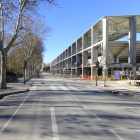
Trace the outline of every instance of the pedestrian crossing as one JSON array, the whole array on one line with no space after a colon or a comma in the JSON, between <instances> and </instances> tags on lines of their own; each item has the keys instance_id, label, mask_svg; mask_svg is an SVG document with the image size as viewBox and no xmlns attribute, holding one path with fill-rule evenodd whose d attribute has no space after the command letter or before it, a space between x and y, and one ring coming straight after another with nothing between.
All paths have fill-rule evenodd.
<instances>
[{"instance_id":1,"label":"pedestrian crossing","mask_svg":"<svg viewBox=\"0 0 140 140\"><path fill-rule=\"evenodd\" d=\"M88 88L82 87L84 88L78 87L73 86L75 85L44 85L40 86L34 85L30 87L29 90L32 91L68 91L69 93L69 91L84 92L90 92L99 93L103 93L103 91L96 89Z\"/></svg>"},{"instance_id":2,"label":"pedestrian crossing","mask_svg":"<svg viewBox=\"0 0 140 140\"><path fill-rule=\"evenodd\" d=\"M61 90L68 91L72 91L70 90L78 91L82 91L77 88L72 86L55 85L56 86L52 85L48 85L50 86L47 85L45 86L32 86L28 89L31 91L39 91L37 90L44 91L48 91L46 90L50 91L48 90L57 91Z\"/></svg>"}]
</instances>

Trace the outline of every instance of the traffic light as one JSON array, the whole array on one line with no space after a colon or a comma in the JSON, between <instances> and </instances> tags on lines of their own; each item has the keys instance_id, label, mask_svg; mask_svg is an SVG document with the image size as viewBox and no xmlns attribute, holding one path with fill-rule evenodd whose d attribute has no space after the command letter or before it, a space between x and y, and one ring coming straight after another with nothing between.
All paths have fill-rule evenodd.
<instances>
[{"instance_id":1,"label":"traffic light","mask_svg":"<svg viewBox=\"0 0 140 140\"><path fill-rule=\"evenodd\" d=\"M96 64L96 68L99 68L99 63L97 59Z\"/></svg>"},{"instance_id":2,"label":"traffic light","mask_svg":"<svg viewBox=\"0 0 140 140\"><path fill-rule=\"evenodd\" d=\"M27 62L25 60L24 62L24 68L28 67L27 66Z\"/></svg>"}]
</instances>

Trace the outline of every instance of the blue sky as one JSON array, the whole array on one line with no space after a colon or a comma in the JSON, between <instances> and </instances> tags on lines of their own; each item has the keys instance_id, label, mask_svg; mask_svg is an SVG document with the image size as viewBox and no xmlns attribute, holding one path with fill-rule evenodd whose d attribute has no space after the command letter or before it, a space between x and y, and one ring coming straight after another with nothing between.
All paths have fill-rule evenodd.
<instances>
[{"instance_id":1,"label":"blue sky","mask_svg":"<svg viewBox=\"0 0 140 140\"><path fill-rule=\"evenodd\" d=\"M50 33L48 38L44 41L45 48L44 57L43 59L44 63L48 63L52 61L61 53L67 48L95 23L97 21L102 17L104 16L117 15L139 15L140 13L139 7L140 3L140 1L138 0L86 0L57 0L61 8L53 7L51 9L47 9L41 8L40 13L44 16L46 24L50 26L52 29L51 33Z\"/></svg>"}]
</instances>

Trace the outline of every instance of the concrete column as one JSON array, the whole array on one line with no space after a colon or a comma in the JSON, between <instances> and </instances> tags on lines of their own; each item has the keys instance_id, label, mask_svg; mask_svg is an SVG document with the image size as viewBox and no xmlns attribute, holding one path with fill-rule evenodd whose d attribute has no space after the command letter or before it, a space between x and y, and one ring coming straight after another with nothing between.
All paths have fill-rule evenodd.
<instances>
[{"instance_id":1,"label":"concrete column","mask_svg":"<svg viewBox=\"0 0 140 140\"><path fill-rule=\"evenodd\" d=\"M136 18L137 17L133 17L129 18L129 52L128 63L132 64L136 64L136 30L137 26L136 23L137 25Z\"/></svg>"},{"instance_id":2,"label":"concrete column","mask_svg":"<svg viewBox=\"0 0 140 140\"><path fill-rule=\"evenodd\" d=\"M91 27L91 45L92 45L98 42L98 31L96 27Z\"/></svg>"},{"instance_id":3,"label":"concrete column","mask_svg":"<svg viewBox=\"0 0 140 140\"><path fill-rule=\"evenodd\" d=\"M76 39L76 54L77 52L78 42L77 44L78 41Z\"/></svg>"},{"instance_id":4,"label":"concrete column","mask_svg":"<svg viewBox=\"0 0 140 140\"><path fill-rule=\"evenodd\" d=\"M116 63L119 63L119 57L116 58Z\"/></svg>"},{"instance_id":5,"label":"concrete column","mask_svg":"<svg viewBox=\"0 0 140 140\"><path fill-rule=\"evenodd\" d=\"M93 65L93 61L96 60L97 60L98 56L98 50L97 49L92 47L91 50L91 65ZM93 76L97 75L96 74L96 67L91 66L91 80L93 80Z\"/></svg>"},{"instance_id":6,"label":"concrete column","mask_svg":"<svg viewBox=\"0 0 140 140\"><path fill-rule=\"evenodd\" d=\"M71 55L73 55L73 45L71 45Z\"/></svg>"},{"instance_id":7,"label":"concrete column","mask_svg":"<svg viewBox=\"0 0 140 140\"><path fill-rule=\"evenodd\" d=\"M93 76L96 76L96 67L95 66L93 67L92 65L91 70L91 80L93 80Z\"/></svg>"},{"instance_id":8,"label":"concrete column","mask_svg":"<svg viewBox=\"0 0 140 140\"><path fill-rule=\"evenodd\" d=\"M93 34L93 27L91 27L91 47L94 43L92 42L94 41Z\"/></svg>"},{"instance_id":9,"label":"concrete column","mask_svg":"<svg viewBox=\"0 0 140 140\"><path fill-rule=\"evenodd\" d=\"M86 36L82 35L82 51L85 47L85 37Z\"/></svg>"},{"instance_id":10,"label":"concrete column","mask_svg":"<svg viewBox=\"0 0 140 140\"><path fill-rule=\"evenodd\" d=\"M114 63L115 62L115 58L113 57L111 57L112 61L110 62Z\"/></svg>"},{"instance_id":11,"label":"concrete column","mask_svg":"<svg viewBox=\"0 0 140 140\"><path fill-rule=\"evenodd\" d=\"M61 64L59 62L59 74L61 74Z\"/></svg>"},{"instance_id":12,"label":"concrete column","mask_svg":"<svg viewBox=\"0 0 140 140\"><path fill-rule=\"evenodd\" d=\"M65 51L65 60L66 58L66 49Z\"/></svg>"},{"instance_id":13,"label":"concrete column","mask_svg":"<svg viewBox=\"0 0 140 140\"><path fill-rule=\"evenodd\" d=\"M107 68L108 60L108 20L109 19L105 18L103 20L103 56L105 68Z\"/></svg>"},{"instance_id":14,"label":"concrete column","mask_svg":"<svg viewBox=\"0 0 140 140\"><path fill-rule=\"evenodd\" d=\"M82 78L83 80L84 70L83 64L84 65L83 63L84 59L83 55L84 57L84 52L82 52ZM83 38L82 37L82 39L83 39Z\"/></svg>"},{"instance_id":15,"label":"concrete column","mask_svg":"<svg viewBox=\"0 0 140 140\"><path fill-rule=\"evenodd\" d=\"M93 61L98 59L98 50L97 49L92 47L91 50L91 65L93 65Z\"/></svg>"},{"instance_id":16,"label":"concrete column","mask_svg":"<svg viewBox=\"0 0 140 140\"><path fill-rule=\"evenodd\" d=\"M86 33L84 36L84 48L83 49L87 48L88 44L88 37Z\"/></svg>"},{"instance_id":17,"label":"concrete column","mask_svg":"<svg viewBox=\"0 0 140 140\"><path fill-rule=\"evenodd\" d=\"M71 66L72 68L73 61L73 57L69 58L71 59Z\"/></svg>"},{"instance_id":18,"label":"concrete column","mask_svg":"<svg viewBox=\"0 0 140 140\"><path fill-rule=\"evenodd\" d=\"M105 80L105 76L106 78L108 71L107 73L108 59L108 19L107 18L103 18L102 20L103 24L103 74L104 86L106 86Z\"/></svg>"},{"instance_id":19,"label":"concrete column","mask_svg":"<svg viewBox=\"0 0 140 140\"><path fill-rule=\"evenodd\" d=\"M83 59L82 57L83 62L83 66L87 66L88 60L88 52L83 52L83 57L82 55Z\"/></svg>"}]
</instances>

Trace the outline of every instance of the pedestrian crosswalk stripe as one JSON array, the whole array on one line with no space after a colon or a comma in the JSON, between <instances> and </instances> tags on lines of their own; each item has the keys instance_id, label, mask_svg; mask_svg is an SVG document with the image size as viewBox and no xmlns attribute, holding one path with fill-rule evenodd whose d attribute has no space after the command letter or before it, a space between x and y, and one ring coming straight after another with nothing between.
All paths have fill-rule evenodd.
<instances>
[{"instance_id":1,"label":"pedestrian crosswalk stripe","mask_svg":"<svg viewBox=\"0 0 140 140\"><path fill-rule=\"evenodd\" d=\"M82 91L72 86L67 86L69 87L73 90L78 91Z\"/></svg>"},{"instance_id":2,"label":"pedestrian crosswalk stripe","mask_svg":"<svg viewBox=\"0 0 140 140\"><path fill-rule=\"evenodd\" d=\"M36 91L37 90L37 86L32 86L28 89L31 91Z\"/></svg>"},{"instance_id":3,"label":"pedestrian crosswalk stripe","mask_svg":"<svg viewBox=\"0 0 140 140\"><path fill-rule=\"evenodd\" d=\"M54 86L50 86L52 90L56 90L58 89Z\"/></svg>"},{"instance_id":4,"label":"pedestrian crosswalk stripe","mask_svg":"<svg viewBox=\"0 0 140 140\"><path fill-rule=\"evenodd\" d=\"M60 86L60 88L62 88L64 90L68 90L69 92L69 89L63 86Z\"/></svg>"}]
</instances>

